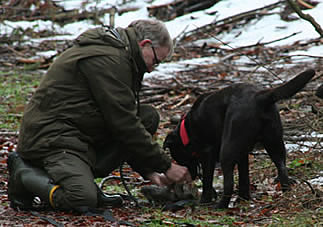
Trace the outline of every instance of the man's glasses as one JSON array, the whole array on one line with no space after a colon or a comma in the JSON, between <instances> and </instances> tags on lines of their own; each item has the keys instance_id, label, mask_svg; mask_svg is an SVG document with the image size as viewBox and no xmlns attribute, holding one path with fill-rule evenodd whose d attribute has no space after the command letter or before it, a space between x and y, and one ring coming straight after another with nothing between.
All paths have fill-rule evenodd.
<instances>
[{"instance_id":1,"label":"man's glasses","mask_svg":"<svg viewBox=\"0 0 323 227\"><path fill-rule=\"evenodd\" d=\"M151 45L151 47L153 51L154 56L155 66L159 65L161 62L157 57L157 55L155 49L153 45Z\"/></svg>"}]
</instances>

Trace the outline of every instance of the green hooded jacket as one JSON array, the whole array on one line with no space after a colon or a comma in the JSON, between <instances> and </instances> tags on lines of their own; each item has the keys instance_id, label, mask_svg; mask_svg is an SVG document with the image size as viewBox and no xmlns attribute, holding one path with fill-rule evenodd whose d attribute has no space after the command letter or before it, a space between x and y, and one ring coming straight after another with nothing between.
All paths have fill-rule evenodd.
<instances>
[{"instance_id":1,"label":"green hooded jacket","mask_svg":"<svg viewBox=\"0 0 323 227\"><path fill-rule=\"evenodd\" d=\"M75 45L67 50L59 56L49 69L25 110L20 130L17 150L24 159L33 160L40 160L53 154L63 148L77 155L93 166L95 162L95 152L101 152L96 150L96 144L103 143L107 144L111 141L118 141L124 149L117 150L119 152L127 152L126 157L130 158L134 169L142 174L154 172L165 172L170 166L170 158L162 152L158 144L152 141L151 135L147 132L137 115L136 97L144 74L147 70L142 54L136 39L136 31L132 28L118 28L114 30L102 27L88 30L79 36L75 41Z\"/></svg>"}]
</instances>

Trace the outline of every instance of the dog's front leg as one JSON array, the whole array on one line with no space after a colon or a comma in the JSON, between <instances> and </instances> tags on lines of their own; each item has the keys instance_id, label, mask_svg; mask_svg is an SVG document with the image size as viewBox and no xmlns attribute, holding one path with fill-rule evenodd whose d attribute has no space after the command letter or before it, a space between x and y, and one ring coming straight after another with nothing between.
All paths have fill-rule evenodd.
<instances>
[{"instance_id":1,"label":"dog's front leg","mask_svg":"<svg viewBox=\"0 0 323 227\"><path fill-rule=\"evenodd\" d=\"M234 162L231 161L233 160L229 160L226 162L222 160L221 162L221 166L223 173L224 177L223 182L224 188L224 192L219 203L214 207L217 209L223 209L228 208L233 192L234 180L233 178Z\"/></svg>"},{"instance_id":2,"label":"dog's front leg","mask_svg":"<svg viewBox=\"0 0 323 227\"><path fill-rule=\"evenodd\" d=\"M216 200L217 198L217 194L213 187L213 181L215 165L216 159L215 161L215 156L213 151L210 151L206 153L201 157L201 162L203 174L203 178L202 180L203 184L202 189L202 195L200 201L200 203L208 203L212 202L213 198Z\"/></svg>"}]
</instances>

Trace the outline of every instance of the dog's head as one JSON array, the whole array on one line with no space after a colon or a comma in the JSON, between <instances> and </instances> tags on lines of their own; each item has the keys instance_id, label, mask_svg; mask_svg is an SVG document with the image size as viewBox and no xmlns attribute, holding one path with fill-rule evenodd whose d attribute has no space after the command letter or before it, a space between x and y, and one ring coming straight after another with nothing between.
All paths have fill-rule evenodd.
<instances>
[{"instance_id":1,"label":"dog's head","mask_svg":"<svg viewBox=\"0 0 323 227\"><path fill-rule=\"evenodd\" d=\"M173 131L168 134L164 142L163 147L165 149L169 149L172 157L179 165L186 166L188 169L191 175L192 179L196 179L198 172L198 167L199 163L198 159L194 154L191 149L191 145L184 145L180 136L180 123Z\"/></svg>"}]
</instances>

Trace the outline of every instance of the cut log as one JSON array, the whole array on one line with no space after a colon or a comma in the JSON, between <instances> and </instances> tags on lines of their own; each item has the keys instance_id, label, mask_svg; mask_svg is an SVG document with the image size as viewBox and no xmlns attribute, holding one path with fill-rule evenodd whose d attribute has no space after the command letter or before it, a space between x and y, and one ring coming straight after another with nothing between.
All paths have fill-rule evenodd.
<instances>
[{"instance_id":1,"label":"cut log","mask_svg":"<svg viewBox=\"0 0 323 227\"><path fill-rule=\"evenodd\" d=\"M254 18L258 18L262 16L267 14L266 12L273 9L277 7L281 4L285 2L284 0L277 2L266 6L245 12L216 21L195 29L194 30L183 33L180 39L179 38L179 42L182 42L186 40L192 41L198 38L204 37L206 38L210 36L210 34L216 35L216 31L228 25L233 23L237 23L240 21L247 21Z\"/></svg>"},{"instance_id":2,"label":"cut log","mask_svg":"<svg viewBox=\"0 0 323 227\"><path fill-rule=\"evenodd\" d=\"M157 19L164 21L168 21L173 19L179 16L185 15L185 14L209 8L221 0L202 0L204 1L198 0L176 0L170 3L155 6L151 6L147 7L148 12L150 17L154 17Z\"/></svg>"}]
</instances>

